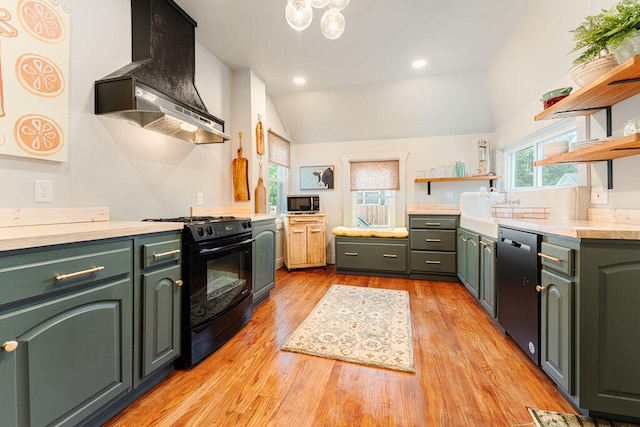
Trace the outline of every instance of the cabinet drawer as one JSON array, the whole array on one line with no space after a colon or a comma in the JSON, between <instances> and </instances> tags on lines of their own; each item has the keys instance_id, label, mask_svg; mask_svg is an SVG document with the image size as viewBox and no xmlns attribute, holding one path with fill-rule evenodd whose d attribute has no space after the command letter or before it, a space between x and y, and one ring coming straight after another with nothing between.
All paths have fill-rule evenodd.
<instances>
[{"instance_id":1,"label":"cabinet drawer","mask_svg":"<svg viewBox=\"0 0 640 427\"><path fill-rule=\"evenodd\" d=\"M541 245L541 251L539 255L542 265L546 267L568 275L574 275L574 253L573 249L544 242Z\"/></svg>"},{"instance_id":2,"label":"cabinet drawer","mask_svg":"<svg viewBox=\"0 0 640 427\"><path fill-rule=\"evenodd\" d=\"M289 217L288 220L289 225L323 225L323 217L317 217L309 215L302 215L298 217Z\"/></svg>"},{"instance_id":3,"label":"cabinet drawer","mask_svg":"<svg viewBox=\"0 0 640 427\"><path fill-rule=\"evenodd\" d=\"M457 229L457 224L458 218L455 216L425 216L423 217L411 217L410 222L410 228L413 229L419 228L420 229Z\"/></svg>"},{"instance_id":4,"label":"cabinet drawer","mask_svg":"<svg viewBox=\"0 0 640 427\"><path fill-rule=\"evenodd\" d=\"M456 273L456 254L451 252L429 251L417 251L411 250L411 271L420 272L449 273Z\"/></svg>"},{"instance_id":5,"label":"cabinet drawer","mask_svg":"<svg viewBox=\"0 0 640 427\"><path fill-rule=\"evenodd\" d=\"M61 247L54 249L43 249L28 253L0 257L0 306L25 299L52 294L88 285L92 282L99 281L119 275L130 274L132 263L132 252L131 241L122 241L109 243L75 245L70 247Z\"/></svg>"},{"instance_id":6,"label":"cabinet drawer","mask_svg":"<svg viewBox=\"0 0 640 427\"><path fill-rule=\"evenodd\" d=\"M364 243L349 243L337 242L336 247L337 257L336 261L339 268L369 270L400 272L407 272L407 247L405 243L392 244Z\"/></svg>"},{"instance_id":7,"label":"cabinet drawer","mask_svg":"<svg viewBox=\"0 0 640 427\"><path fill-rule=\"evenodd\" d=\"M418 250L452 251L455 251L456 247L456 234L455 230L426 230L411 230L411 249Z\"/></svg>"},{"instance_id":8,"label":"cabinet drawer","mask_svg":"<svg viewBox=\"0 0 640 427\"><path fill-rule=\"evenodd\" d=\"M143 269L155 266L179 262L181 259L181 243L180 234L171 234L167 235L155 236L142 238L137 240L138 247L140 248L140 253Z\"/></svg>"}]
</instances>

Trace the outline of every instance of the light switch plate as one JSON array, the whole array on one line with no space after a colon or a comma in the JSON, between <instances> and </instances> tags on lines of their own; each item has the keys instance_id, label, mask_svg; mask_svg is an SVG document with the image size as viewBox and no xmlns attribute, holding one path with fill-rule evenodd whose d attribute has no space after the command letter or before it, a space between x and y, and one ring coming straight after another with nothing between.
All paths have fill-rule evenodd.
<instances>
[{"instance_id":1,"label":"light switch plate","mask_svg":"<svg viewBox=\"0 0 640 427\"><path fill-rule=\"evenodd\" d=\"M196 205L198 206L202 206L203 204L203 193L198 192L196 195Z\"/></svg>"},{"instance_id":2,"label":"light switch plate","mask_svg":"<svg viewBox=\"0 0 640 427\"><path fill-rule=\"evenodd\" d=\"M444 198L447 199L453 199L453 192L451 191L444 191Z\"/></svg>"},{"instance_id":3,"label":"light switch plate","mask_svg":"<svg viewBox=\"0 0 640 427\"><path fill-rule=\"evenodd\" d=\"M606 188L600 187L592 187L591 190L591 204L608 204L608 191Z\"/></svg>"}]
</instances>

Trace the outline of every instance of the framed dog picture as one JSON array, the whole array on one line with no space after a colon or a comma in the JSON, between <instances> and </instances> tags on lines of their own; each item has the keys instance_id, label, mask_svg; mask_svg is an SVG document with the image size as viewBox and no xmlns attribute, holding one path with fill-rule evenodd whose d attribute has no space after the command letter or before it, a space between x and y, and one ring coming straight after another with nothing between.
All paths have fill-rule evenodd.
<instances>
[{"instance_id":1,"label":"framed dog picture","mask_svg":"<svg viewBox=\"0 0 640 427\"><path fill-rule=\"evenodd\" d=\"M327 165L325 166L316 166L300 167L300 190L323 190L334 189L334 165Z\"/></svg>"}]
</instances>

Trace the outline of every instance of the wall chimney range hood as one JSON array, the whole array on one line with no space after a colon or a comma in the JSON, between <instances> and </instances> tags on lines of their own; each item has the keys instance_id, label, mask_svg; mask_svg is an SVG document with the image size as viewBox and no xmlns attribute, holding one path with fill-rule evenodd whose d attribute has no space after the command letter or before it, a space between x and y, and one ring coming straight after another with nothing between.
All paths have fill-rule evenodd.
<instances>
[{"instance_id":1,"label":"wall chimney range hood","mask_svg":"<svg viewBox=\"0 0 640 427\"><path fill-rule=\"evenodd\" d=\"M157 132L197 144L221 143L231 139L224 131L224 121L209 114L195 86L195 28L198 24L172 0L131 0L132 22L132 62L116 71L95 82L95 114L111 117Z\"/></svg>"}]
</instances>

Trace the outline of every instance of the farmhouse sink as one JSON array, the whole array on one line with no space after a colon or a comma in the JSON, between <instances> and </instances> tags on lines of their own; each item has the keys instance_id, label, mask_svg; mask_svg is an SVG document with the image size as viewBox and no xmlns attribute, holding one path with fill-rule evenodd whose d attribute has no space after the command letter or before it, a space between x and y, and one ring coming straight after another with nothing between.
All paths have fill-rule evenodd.
<instances>
[{"instance_id":1,"label":"farmhouse sink","mask_svg":"<svg viewBox=\"0 0 640 427\"><path fill-rule=\"evenodd\" d=\"M496 219L491 216L491 208L504 198L503 194L492 192L485 197L481 197L479 192L465 192L461 194L460 205L460 227L494 238L497 238L498 225Z\"/></svg>"}]
</instances>

